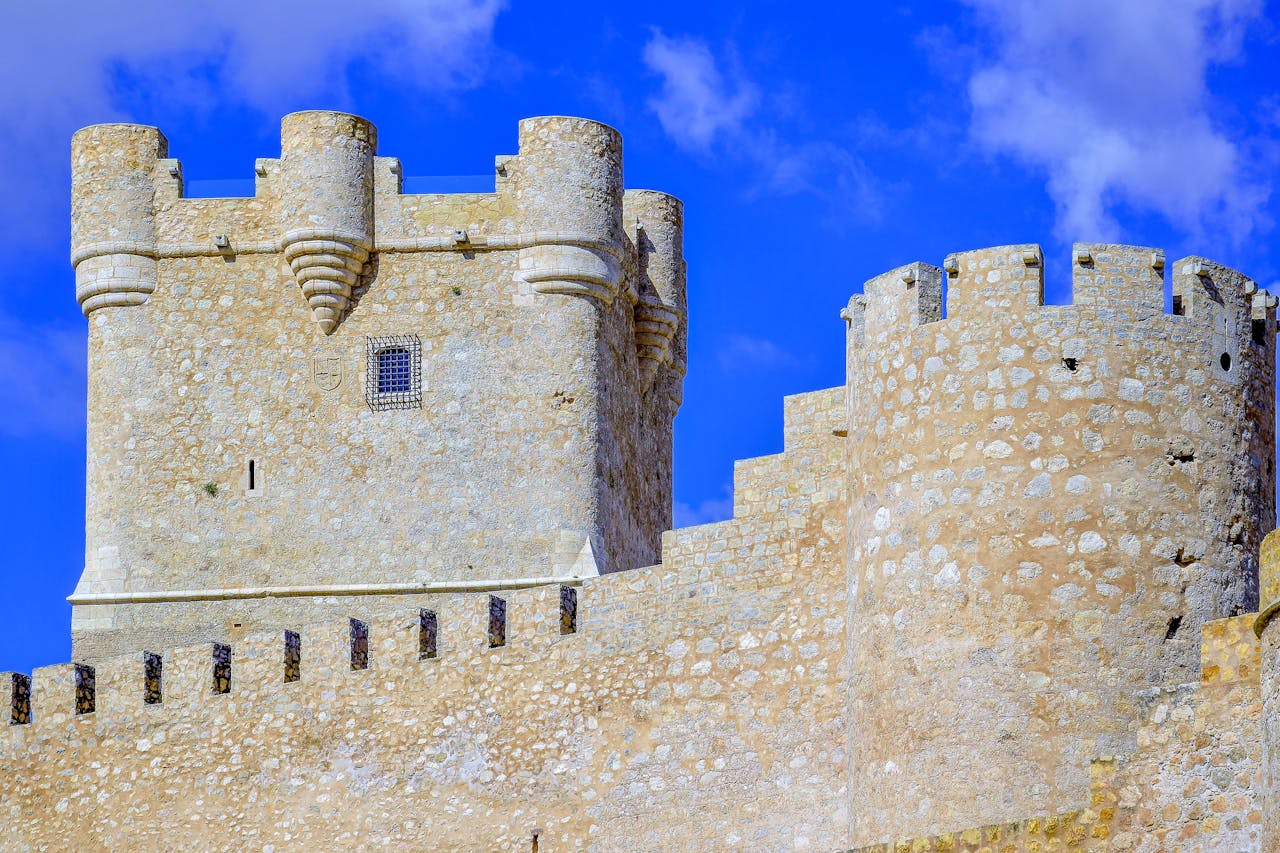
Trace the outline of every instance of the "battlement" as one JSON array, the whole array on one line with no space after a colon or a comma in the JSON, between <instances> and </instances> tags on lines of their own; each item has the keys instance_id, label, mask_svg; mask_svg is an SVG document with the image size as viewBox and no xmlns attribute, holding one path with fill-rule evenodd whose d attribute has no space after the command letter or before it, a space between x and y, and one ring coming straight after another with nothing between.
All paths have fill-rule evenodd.
<instances>
[{"instance_id":1,"label":"battlement","mask_svg":"<svg viewBox=\"0 0 1280 853\"><path fill-rule=\"evenodd\" d=\"M1258 840L1258 794L1277 774L1277 663L1280 536L1264 543L1259 618L1257 544L1275 522L1275 299L1242 274L1197 256L1167 264L1159 249L1093 243L1073 247L1071 305L1044 305L1046 257L1036 244L987 248L905 265L871 279L848 305L845 385L785 399L783 452L735 465L733 518L679 530L671 527L671 424L681 399L687 322L682 203L663 192L624 189L620 134L596 121L554 116L521 121L517 154L496 157L493 193L405 194L401 161L379 154L377 127L356 115L311 110L283 118L280 156L256 160L253 197L192 200L159 129L124 124L87 127L73 141L73 252L79 302L90 322L86 568L72 597L73 662L0 676L0 816L7 846L24 849L268 848L594 849L1133 850L1185 842L1242 850Z\"/></svg>"},{"instance_id":2,"label":"battlement","mask_svg":"<svg viewBox=\"0 0 1280 853\"><path fill-rule=\"evenodd\" d=\"M403 195L400 160L377 155L377 127L363 118L338 112L308 111L287 115L282 122L281 157L257 159L255 195L250 198L184 198L182 162L168 157L168 142L157 128L124 124L94 125L76 133L72 147L73 194L72 263L77 269L77 297L86 316L101 308L144 304L156 290L156 260L205 257L231 259L241 255L282 254L320 330L329 336L355 304L354 295L375 276L376 257L382 253L515 251L520 255L518 279L532 292L586 295L609 305L621 292L636 309L637 340L647 379L660 364L683 370L683 348L672 348L685 313L681 202L663 192L622 190L621 135L607 125L574 117L534 117L520 122L519 155L497 157L495 193ZM623 274L628 266L649 274L638 279Z\"/></svg>"},{"instance_id":3,"label":"battlement","mask_svg":"<svg viewBox=\"0 0 1280 853\"><path fill-rule=\"evenodd\" d=\"M378 678L380 673L438 662L457 669L478 654L504 655L511 662L577 635L583 620L580 602L580 582L520 590L499 590L486 594L462 593L441 597L428 608L360 614L344 620L303 624L291 629L235 632L228 642L210 642L40 667L31 674L0 672L0 713L10 725L4 731L17 735L29 729L37 734L72 724L122 722L138 726L138 736L145 736L147 727L223 701L230 706L255 703L259 694L352 677Z\"/></svg>"},{"instance_id":4,"label":"battlement","mask_svg":"<svg viewBox=\"0 0 1280 853\"><path fill-rule=\"evenodd\" d=\"M284 253L325 334L331 334L350 304L352 290L369 271L368 258L378 253L521 251L520 278L537 292L588 294L608 304L621 291L632 305L644 299L666 311L668 332L646 330L670 341L684 314L684 268L681 253L681 201L663 192L622 189L621 136L612 128L592 120L559 116L528 118L519 123L519 154L496 157L496 192L404 195L401 160L377 154L377 128L362 117L331 111L302 111L282 119L281 157L257 159L255 193L251 198L184 198L182 162L168 157L168 141L156 127L125 124L94 125L76 132L72 145L73 199L71 261L77 269L94 260L78 283L77 294L86 315L101 307L143 303L153 281L121 271L111 280L109 257L126 256L151 260ZM624 265L637 263L654 274L651 294L621 275Z\"/></svg>"},{"instance_id":5,"label":"battlement","mask_svg":"<svg viewBox=\"0 0 1280 853\"><path fill-rule=\"evenodd\" d=\"M1172 310L1165 312L1165 252L1148 247L1078 242L1071 251L1072 306L1121 325L1166 315L1187 318L1180 322L1208 327L1221 338L1274 336L1274 311L1277 299L1242 273L1196 255L1174 262L1172 269ZM1045 258L1038 244L1019 244L956 253L946 256L941 269L922 263L909 264L869 280L842 313L851 331L851 345L881 335L944 320L942 276L946 279L945 320L1034 316L1044 305Z\"/></svg>"}]
</instances>

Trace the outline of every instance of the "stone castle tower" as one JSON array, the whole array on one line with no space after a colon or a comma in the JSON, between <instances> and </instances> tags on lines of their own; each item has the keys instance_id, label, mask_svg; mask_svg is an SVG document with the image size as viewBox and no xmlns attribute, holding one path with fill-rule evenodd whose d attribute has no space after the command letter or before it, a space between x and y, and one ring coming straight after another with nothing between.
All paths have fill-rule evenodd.
<instances>
[{"instance_id":1,"label":"stone castle tower","mask_svg":"<svg viewBox=\"0 0 1280 853\"><path fill-rule=\"evenodd\" d=\"M373 126L350 115L308 112L285 117L281 159L260 161L253 199L182 199L180 167L152 127L88 127L74 139L76 290L90 324L88 556L74 602L75 662L0 676L0 707L11 711L0 745L0 849L387 849L481 851L851 851L862 853L1037 851L1280 851L1280 537L1275 522L1276 300L1244 275L1200 257L1168 262L1159 249L1076 243L1070 305L1043 305L1044 257L1038 245L1001 246L908 265L868 280L845 308L846 384L786 399L784 452L736 465L733 519L670 532L671 429L684 369L685 307L680 204L662 193L623 191L618 134L584 119L534 118L520 124L520 155L498 159L495 194L403 195L397 161L376 156Z\"/></svg>"},{"instance_id":2,"label":"stone castle tower","mask_svg":"<svg viewBox=\"0 0 1280 853\"><path fill-rule=\"evenodd\" d=\"M362 118L333 112L301 112L284 118L280 159L259 159L253 198L184 199L181 167L157 128L117 124L85 128L73 140L73 251L77 296L90 324L86 571L72 599L76 653L99 654L201 638L234 624L259 625L342 609L342 597L381 589L381 601L441 584L593 575L655 563L660 533L670 526L672 420L679 405L684 367L684 273L680 201L664 193L623 190L620 136L612 128L580 119L548 117L521 122L519 155L497 158L497 192L456 195L403 195L399 160L378 156L376 128Z\"/></svg>"},{"instance_id":3,"label":"stone castle tower","mask_svg":"<svg viewBox=\"0 0 1280 853\"><path fill-rule=\"evenodd\" d=\"M1197 678L1204 624L1257 609L1258 547L1275 522L1275 403L1274 300L1243 275L1201 258L1174 262L1172 314L1164 311L1164 252L1142 247L1076 244L1072 267L1073 305L1043 306L1043 258L1037 245L1009 246L951 255L941 269L917 263L873 278L848 306L849 511L848 535L852 790L865 815L890 815L893 832L996 822L1007 815L1064 810L1088 781L1089 756L1133 753L1140 692ZM991 766L1004 769L999 792L978 785L937 795L937 778L976 778Z\"/></svg>"}]
</instances>

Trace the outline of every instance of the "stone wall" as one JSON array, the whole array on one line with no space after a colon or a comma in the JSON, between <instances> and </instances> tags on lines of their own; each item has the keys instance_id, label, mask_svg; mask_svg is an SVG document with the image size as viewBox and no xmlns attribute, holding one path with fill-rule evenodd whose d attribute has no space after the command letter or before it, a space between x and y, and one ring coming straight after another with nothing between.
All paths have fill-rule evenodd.
<instances>
[{"instance_id":1,"label":"stone wall","mask_svg":"<svg viewBox=\"0 0 1280 853\"><path fill-rule=\"evenodd\" d=\"M1161 688L1140 696L1141 713L1135 749L1117 783L1125 818L1116 827L1117 849L1156 853L1204 853L1265 850L1262 831L1263 784L1259 646L1252 630L1254 613L1206 623L1203 632L1202 677L1200 683Z\"/></svg>"},{"instance_id":2,"label":"stone wall","mask_svg":"<svg viewBox=\"0 0 1280 853\"><path fill-rule=\"evenodd\" d=\"M71 664L35 672L31 723L0 730L0 820L7 826L6 850L71 843L79 849L143 849L161 844L186 849L369 847L444 850L531 850L536 831L539 850L836 850L848 843L843 566L843 388L787 398L785 453L739 465L737 488L748 504L733 520L666 533L662 566L583 580L578 587L578 632L561 634L558 587L507 592L507 646L488 648L488 596L467 593L417 598L396 613L351 611L369 626L369 669L351 671L348 622L288 623L300 635L300 681L286 683L284 632L233 631L229 693L211 693L212 647L209 643L163 651L164 703L144 704L145 666L140 655L91 660L98 689L93 713L75 714ZM436 612L437 657L419 660L419 607Z\"/></svg>"},{"instance_id":3,"label":"stone wall","mask_svg":"<svg viewBox=\"0 0 1280 853\"><path fill-rule=\"evenodd\" d=\"M71 663L35 671L27 721L0 731L0 817L7 829L0 849L150 849L161 844L199 850L358 848L529 851L560 851L841 850L855 843L857 822L893 822L892 813L861 814L849 794L849 683L864 675L850 670L844 595L844 388L787 398L784 453L738 463L733 520L666 533L661 566L578 581L576 632L564 634L559 587L498 592L507 604L506 645L490 648L488 595L452 594L399 599L394 613L355 598L340 602L368 627L368 669L352 670L350 621L286 622L298 636L298 681L288 681L291 665L284 631L233 630L227 693L214 693L214 643L162 650L162 703L146 704L147 664L142 654L89 660L96 690L85 714L85 680ZM1136 721L1130 753L1090 758L1084 786L1063 795L1068 807L976 828L897 836L862 851L1261 851L1260 652L1247 615L1204 623L1192 684L1132 690ZM436 614L435 655L422 659L421 608ZM1000 767L991 767L963 782L998 794ZM0 707L13 706L11 674L0 674Z\"/></svg>"}]
</instances>

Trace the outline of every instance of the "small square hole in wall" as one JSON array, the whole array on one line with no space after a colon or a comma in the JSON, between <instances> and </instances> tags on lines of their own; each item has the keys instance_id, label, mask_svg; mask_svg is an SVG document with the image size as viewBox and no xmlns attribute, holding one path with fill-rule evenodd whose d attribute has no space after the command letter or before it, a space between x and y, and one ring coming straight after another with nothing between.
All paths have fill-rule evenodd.
<instances>
[{"instance_id":1,"label":"small square hole in wall","mask_svg":"<svg viewBox=\"0 0 1280 853\"><path fill-rule=\"evenodd\" d=\"M229 694L231 685L231 649L229 645L219 644L214 644L212 650L212 693L217 694Z\"/></svg>"},{"instance_id":2,"label":"small square hole in wall","mask_svg":"<svg viewBox=\"0 0 1280 853\"><path fill-rule=\"evenodd\" d=\"M350 622L350 665L352 670L363 670L368 668L369 659L368 630L367 624L353 618Z\"/></svg>"},{"instance_id":3,"label":"small square hole in wall","mask_svg":"<svg viewBox=\"0 0 1280 853\"><path fill-rule=\"evenodd\" d=\"M505 600L496 596L489 596L489 621L488 632L489 648L505 647L507 631L507 604Z\"/></svg>"},{"instance_id":4,"label":"small square hole in wall","mask_svg":"<svg viewBox=\"0 0 1280 853\"><path fill-rule=\"evenodd\" d=\"M560 631L561 635L573 634L577 632L578 618L578 590L571 586L560 586Z\"/></svg>"},{"instance_id":5,"label":"small square hole in wall","mask_svg":"<svg viewBox=\"0 0 1280 853\"><path fill-rule=\"evenodd\" d=\"M300 681L301 650L300 636L298 632L286 630L284 636L283 681L287 683Z\"/></svg>"},{"instance_id":6,"label":"small square hole in wall","mask_svg":"<svg viewBox=\"0 0 1280 853\"><path fill-rule=\"evenodd\" d=\"M425 609L420 611L419 626L419 660L431 659L437 657L437 617L435 612Z\"/></svg>"},{"instance_id":7,"label":"small square hole in wall","mask_svg":"<svg viewBox=\"0 0 1280 853\"><path fill-rule=\"evenodd\" d=\"M367 342L366 401L373 411L421 408L421 341L417 335L396 335L392 336L369 336Z\"/></svg>"},{"instance_id":8,"label":"small square hole in wall","mask_svg":"<svg viewBox=\"0 0 1280 853\"><path fill-rule=\"evenodd\" d=\"M76 715L91 714L96 711L96 675L94 667L87 665L75 664L75 711Z\"/></svg>"},{"instance_id":9,"label":"small square hole in wall","mask_svg":"<svg viewBox=\"0 0 1280 853\"><path fill-rule=\"evenodd\" d=\"M31 723L31 706L30 699L31 689L29 676L19 673L12 673L10 725L25 725Z\"/></svg>"},{"instance_id":10,"label":"small square hole in wall","mask_svg":"<svg viewBox=\"0 0 1280 853\"><path fill-rule=\"evenodd\" d=\"M144 704L153 705L162 703L163 699L162 670L162 658L160 654L143 652L144 668Z\"/></svg>"}]
</instances>

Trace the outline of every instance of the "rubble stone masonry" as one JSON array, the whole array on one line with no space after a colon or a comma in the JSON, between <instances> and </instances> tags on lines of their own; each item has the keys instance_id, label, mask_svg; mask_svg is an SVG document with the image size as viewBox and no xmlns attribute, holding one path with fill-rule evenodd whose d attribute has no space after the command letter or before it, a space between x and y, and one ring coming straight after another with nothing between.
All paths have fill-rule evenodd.
<instances>
[{"instance_id":1,"label":"rubble stone masonry","mask_svg":"<svg viewBox=\"0 0 1280 853\"><path fill-rule=\"evenodd\" d=\"M518 155L497 158L494 194L403 195L398 160L378 155L376 128L357 116L314 111L285 117L280 158L259 160L253 198L188 200L159 130L129 125L87 127L73 141L73 250L77 295L89 322L88 544L84 574L72 598L75 662L0 676L0 850L48 850L865 851L869 853L1056 851L1280 851L1279 536L1262 539L1275 525L1275 299L1239 273L1199 257L1167 262L1161 250L1101 243L1073 247L1071 305L1043 305L1045 259L1037 245L996 247L905 266L871 279L842 311L848 336L846 385L786 398L783 452L736 464L732 519L671 531L671 423L681 399L687 329L681 203L665 193L623 189L620 136L597 122L552 116L521 122Z\"/></svg>"}]
</instances>

